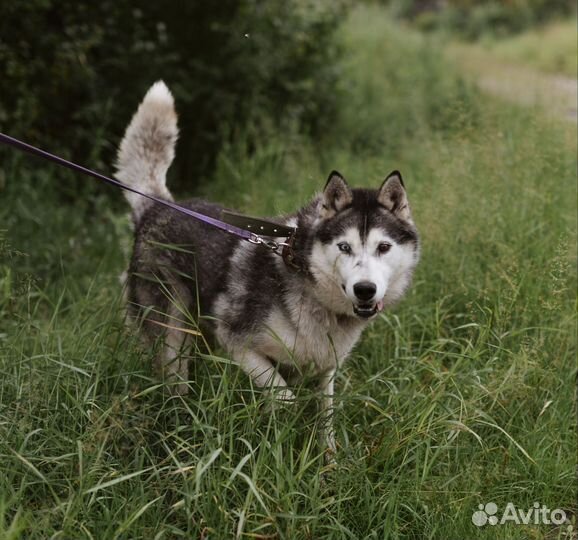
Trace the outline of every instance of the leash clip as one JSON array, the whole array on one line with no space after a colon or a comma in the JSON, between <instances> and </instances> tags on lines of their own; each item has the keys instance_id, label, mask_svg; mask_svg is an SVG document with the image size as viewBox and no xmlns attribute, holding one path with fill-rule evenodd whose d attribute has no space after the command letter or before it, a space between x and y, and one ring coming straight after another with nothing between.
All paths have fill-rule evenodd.
<instances>
[{"instance_id":1,"label":"leash clip","mask_svg":"<svg viewBox=\"0 0 578 540\"><path fill-rule=\"evenodd\" d=\"M268 249L272 252L278 254L279 247L287 245L284 243L279 243L272 240L267 240L260 236L252 232L247 240L251 243L257 245L261 245Z\"/></svg>"},{"instance_id":2,"label":"leash clip","mask_svg":"<svg viewBox=\"0 0 578 540\"><path fill-rule=\"evenodd\" d=\"M294 243L295 241L295 229L288 237L286 242L278 242L271 240L266 240L262 237L252 232L247 239L250 243L257 245L262 245L273 253L282 257L283 260L288 269L296 272L301 270L301 267L295 263ZM282 248L280 253L280 248Z\"/></svg>"},{"instance_id":3,"label":"leash clip","mask_svg":"<svg viewBox=\"0 0 578 540\"><path fill-rule=\"evenodd\" d=\"M262 244L264 241L260 236L254 233L250 233L249 237L246 239L251 243L257 245Z\"/></svg>"}]
</instances>

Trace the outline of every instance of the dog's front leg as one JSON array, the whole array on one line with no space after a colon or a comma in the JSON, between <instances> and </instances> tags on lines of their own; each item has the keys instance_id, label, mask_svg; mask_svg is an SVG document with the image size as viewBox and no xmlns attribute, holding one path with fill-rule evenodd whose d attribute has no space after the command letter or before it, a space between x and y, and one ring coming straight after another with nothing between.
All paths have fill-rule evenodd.
<instances>
[{"instance_id":1,"label":"dog's front leg","mask_svg":"<svg viewBox=\"0 0 578 540\"><path fill-rule=\"evenodd\" d=\"M335 434L333 426L333 403L335 370L332 370L323 374L320 384L320 388L323 393L321 401L321 420L322 424L320 432L321 444L325 445L328 451L328 457L329 461L333 461L333 457L336 451L336 447Z\"/></svg>"},{"instance_id":2,"label":"dog's front leg","mask_svg":"<svg viewBox=\"0 0 578 540\"><path fill-rule=\"evenodd\" d=\"M278 389L276 397L279 401L284 401L288 402L293 401L295 397L292 391L288 388L285 380L277 371L269 359L263 355L251 350L246 350L239 354L233 354L234 360L238 363L242 370L250 376L256 386L263 388L270 387Z\"/></svg>"}]
</instances>

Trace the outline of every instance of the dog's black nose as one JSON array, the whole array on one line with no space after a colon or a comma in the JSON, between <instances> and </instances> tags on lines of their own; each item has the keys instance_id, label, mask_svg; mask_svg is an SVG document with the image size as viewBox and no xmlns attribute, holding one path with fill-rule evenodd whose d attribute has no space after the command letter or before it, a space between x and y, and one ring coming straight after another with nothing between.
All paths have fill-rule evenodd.
<instances>
[{"instance_id":1,"label":"dog's black nose","mask_svg":"<svg viewBox=\"0 0 578 540\"><path fill-rule=\"evenodd\" d=\"M353 288L354 293L357 298L363 301L368 301L372 300L375 295L376 291L376 286L374 283L367 281L362 281L355 284Z\"/></svg>"}]
</instances>

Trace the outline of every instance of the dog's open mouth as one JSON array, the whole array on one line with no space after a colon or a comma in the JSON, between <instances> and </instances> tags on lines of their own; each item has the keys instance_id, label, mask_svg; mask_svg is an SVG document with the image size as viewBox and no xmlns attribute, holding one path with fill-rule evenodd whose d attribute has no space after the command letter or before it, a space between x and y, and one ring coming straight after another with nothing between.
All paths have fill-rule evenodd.
<instances>
[{"instance_id":1,"label":"dog's open mouth","mask_svg":"<svg viewBox=\"0 0 578 540\"><path fill-rule=\"evenodd\" d=\"M367 319L375 315L381 311L384 307L382 299L380 301L373 303L362 304L362 303L354 305L354 313L358 316L362 318Z\"/></svg>"}]
</instances>

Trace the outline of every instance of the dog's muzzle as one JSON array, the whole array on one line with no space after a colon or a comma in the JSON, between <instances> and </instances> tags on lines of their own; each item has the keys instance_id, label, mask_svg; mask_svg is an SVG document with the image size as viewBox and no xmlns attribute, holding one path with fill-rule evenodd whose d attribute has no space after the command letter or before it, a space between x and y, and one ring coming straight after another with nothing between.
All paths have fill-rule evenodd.
<instances>
[{"instance_id":1,"label":"dog's muzzle","mask_svg":"<svg viewBox=\"0 0 578 540\"><path fill-rule=\"evenodd\" d=\"M375 297L377 289L376 284L368 280L364 280L354 284L353 291L357 301L353 304L354 313L361 318L368 319L375 315L383 309L383 300L375 301Z\"/></svg>"}]
</instances>

